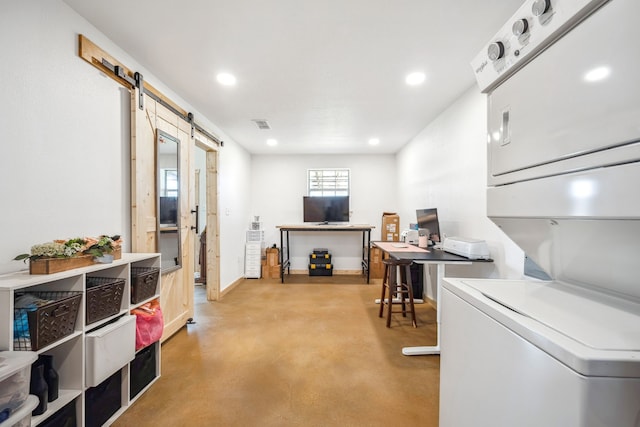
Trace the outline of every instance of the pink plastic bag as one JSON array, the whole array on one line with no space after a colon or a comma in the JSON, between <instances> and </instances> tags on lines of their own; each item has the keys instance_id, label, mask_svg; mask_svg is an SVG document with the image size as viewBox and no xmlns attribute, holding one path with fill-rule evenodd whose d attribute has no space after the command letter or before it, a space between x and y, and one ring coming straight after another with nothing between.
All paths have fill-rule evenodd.
<instances>
[{"instance_id":1,"label":"pink plastic bag","mask_svg":"<svg viewBox=\"0 0 640 427\"><path fill-rule=\"evenodd\" d=\"M157 341L162 337L164 325L162 313L158 300L154 300L133 310L132 313L136 315L136 351L149 345Z\"/></svg>"}]
</instances>

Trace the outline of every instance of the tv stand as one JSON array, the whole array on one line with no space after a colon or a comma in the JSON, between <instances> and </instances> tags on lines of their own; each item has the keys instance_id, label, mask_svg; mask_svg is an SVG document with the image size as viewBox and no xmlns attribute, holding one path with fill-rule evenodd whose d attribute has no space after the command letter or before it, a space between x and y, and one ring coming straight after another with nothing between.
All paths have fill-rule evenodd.
<instances>
[{"instance_id":1,"label":"tv stand","mask_svg":"<svg viewBox=\"0 0 640 427\"><path fill-rule=\"evenodd\" d=\"M362 237L362 258L361 262L362 274L366 274L367 284L370 280L370 270L369 270L371 230L376 227L365 224L338 224L332 225L327 222L315 225L308 224L302 225L281 225L276 227L280 230L280 273L281 283L284 283L285 269L290 275L290 245L289 234L296 231L303 232L356 232L361 233Z\"/></svg>"}]
</instances>

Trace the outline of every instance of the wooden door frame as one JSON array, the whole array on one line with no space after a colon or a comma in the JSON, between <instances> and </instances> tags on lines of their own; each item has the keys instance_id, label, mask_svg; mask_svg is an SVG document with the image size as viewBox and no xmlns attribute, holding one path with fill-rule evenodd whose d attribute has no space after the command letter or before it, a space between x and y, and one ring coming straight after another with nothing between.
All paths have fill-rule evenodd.
<instances>
[{"instance_id":1,"label":"wooden door frame","mask_svg":"<svg viewBox=\"0 0 640 427\"><path fill-rule=\"evenodd\" d=\"M196 147L205 150L206 160L205 185L206 187L206 243L206 280L205 284L206 288L207 300L212 301L217 301L220 297L220 240L218 207L219 203L218 166L219 153L217 145L210 143L206 137L197 132L194 139Z\"/></svg>"}]
</instances>

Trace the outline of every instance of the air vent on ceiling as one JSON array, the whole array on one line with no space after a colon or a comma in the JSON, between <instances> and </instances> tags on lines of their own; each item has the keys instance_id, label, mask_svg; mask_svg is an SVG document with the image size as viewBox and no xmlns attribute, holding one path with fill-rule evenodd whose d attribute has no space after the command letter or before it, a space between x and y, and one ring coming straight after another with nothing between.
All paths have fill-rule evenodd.
<instances>
[{"instance_id":1,"label":"air vent on ceiling","mask_svg":"<svg viewBox=\"0 0 640 427\"><path fill-rule=\"evenodd\" d=\"M251 121L255 122L259 129L264 130L270 130L271 128L267 120L261 119L254 119Z\"/></svg>"}]
</instances>

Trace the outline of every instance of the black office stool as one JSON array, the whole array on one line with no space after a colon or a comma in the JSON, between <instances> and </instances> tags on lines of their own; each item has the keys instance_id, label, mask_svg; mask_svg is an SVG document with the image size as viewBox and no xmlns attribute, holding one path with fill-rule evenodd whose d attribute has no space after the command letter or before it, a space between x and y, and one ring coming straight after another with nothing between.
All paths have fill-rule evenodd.
<instances>
[{"instance_id":1,"label":"black office stool","mask_svg":"<svg viewBox=\"0 0 640 427\"><path fill-rule=\"evenodd\" d=\"M410 267L412 260L397 260L390 258L383 260L385 267L380 304L379 317L383 317L384 306L387 305L387 319L386 326L390 329L391 317L392 313L402 313L403 317L406 317L407 313L411 313L413 327L417 327L412 286ZM400 302L402 309L401 311L393 311L393 304L394 295L399 296ZM399 266L401 274L400 283L397 283L397 269ZM388 288L388 297L385 301L385 295Z\"/></svg>"}]
</instances>

